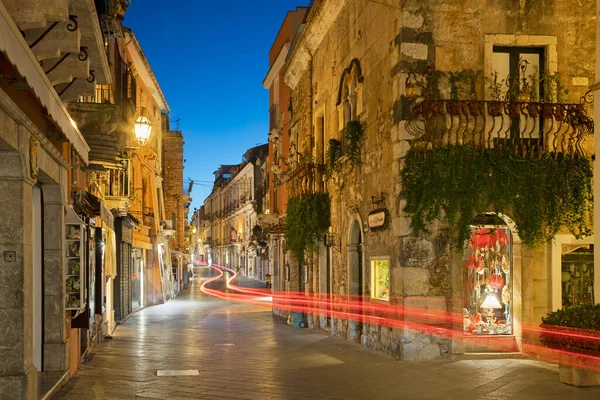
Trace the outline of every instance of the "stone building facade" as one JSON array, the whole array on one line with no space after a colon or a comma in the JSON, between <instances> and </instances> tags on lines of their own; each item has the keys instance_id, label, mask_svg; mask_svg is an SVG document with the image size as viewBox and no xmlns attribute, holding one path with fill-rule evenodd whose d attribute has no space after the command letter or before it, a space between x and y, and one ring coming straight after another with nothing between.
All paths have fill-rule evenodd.
<instances>
[{"instance_id":1,"label":"stone building facade","mask_svg":"<svg viewBox=\"0 0 600 400\"><path fill-rule=\"evenodd\" d=\"M305 7L299 7L288 12L273 43L269 53L269 70L263 82L263 86L269 90L269 154L267 164L268 189L266 207L268 211L259 223L261 227L268 236L268 247L269 263L272 267L272 285L274 291L285 290L289 283L288 277L282 272L287 264L287 253L285 249L284 220L288 198L288 186L283 176L289 168L290 148L292 139L290 133L291 107L291 91L283 79L282 70L295 38L301 30L309 9ZM275 314L280 312L274 308Z\"/></svg>"},{"instance_id":2,"label":"stone building facade","mask_svg":"<svg viewBox=\"0 0 600 400\"><path fill-rule=\"evenodd\" d=\"M82 168L89 163L89 147L68 112L64 103L93 92L96 83L105 84L111 80L99 30L98 15L93 3L61 1L35 2L4 1L0 3L0 155L1 208L0 238L2 257L0 261L0 323L2 327L0 357L4 360L0 372L0 398L34 399L38 397L38 386L43 374L59 375L59 380L67 379L78 366L78 331L72 324L73 316L84 307L81 298L67 305L68 283L65 256L70 243L67 228L68 218L72 213L72 190L86 188L86 174ZM53 24L55 29L40 37ZM65 61L57 64L57 57ZM71 311L69 306L74 306L76 312Z\"/></svg>"},{"instance_id":3,"label":"stone building facade","mask_svg":"<svg viewBox=\"0 0 600 400\"><path fill-rule=\"evenodd\" d=\"M172 280L166 262L169 249L165 231L159 223L165 219L162 188L161 129L162 111L168 112L168 106L133 31L122 27L121 22L130 2L123 0L97 2L56 0L40 2L4 1L0 3L0 181L4 185L0 199L3 210L11 210L0 225L0 241L3 254L0 277L0 325L5 328L1 334L0 398L35 398L48 395L43 390L59 387L84 363L96 344L112 334L118 321L140 306L164 301ZM155 129L147 143L138 143L134 134L134 124L143 112Z\"/></svg>"},{"instance_id":4,"label":"stone building facade","mask_svg":"<svg viewBox=\"0 0 600 400\"><path fill-rule=\"evenodd\" d=\"M486 78L496 70L508 71L508 54L515 53L517 58L537 54L531 63L550 74L561 73L563 89L568 89L568 102L578 104L594 77L594 3L586 0L575 7L568 1L556 1L542 7L541 2L511 2L479 1L467 7L460 1L435 2L431 1L377 2L365 0L320 0L313 3L304 28L291 51L283 70L285 82L292 90L291 138L301 155L309 154L317 164L327 164L332 138L341 146L341 157L335 158L322 186L318 176L310 191L327 191L331 199L331 233L317 254L307 255L306 284L300 291L322 293L330 291L339 300L358 295L371 306L399 306L406 312L395 317L392 327L321 316L309 316L309 324L405 360L449 358L453 355L486 351L523 352L538 339L527 329L536 326L547 312L561 307L565 288L559 279L570 245L592 250L593 238L575 239L572 235L560 232L547 248L532 250L522 245L510 215L501 217L500 224L511 239L509 264L511 273L510 316L511 334L491 337L463 332L463 312L467 309L465 296L469 282L465 269L465 256L454 251L456 244L451 228L438 224L430 228L430 234L416 236L404 211L401 180L402 161L415 139L413 105L404 91L428 71L439 71L445 75L464 70L482 71L473 86L473 95L482 100L493 100ZM351 121L359 121L361 136L357 157L345 133ZM439 316L423 323L410 316L410 309ZM453 95L450 83L442 79L439 84L442 99Z\"/></svg>"}]
</instances>

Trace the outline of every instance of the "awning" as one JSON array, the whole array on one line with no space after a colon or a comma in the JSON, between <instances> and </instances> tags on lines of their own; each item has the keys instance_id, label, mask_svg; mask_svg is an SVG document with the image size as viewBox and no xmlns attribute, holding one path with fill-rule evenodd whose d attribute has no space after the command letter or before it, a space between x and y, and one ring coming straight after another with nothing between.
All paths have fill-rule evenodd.
<instances>
[{"instance_id":1,"label":"awning","mask_svg":"<svg viewBox=\"0 0 600 400\"><path fill-rule=\"evenodd\" d=\"M81 189L76 189L72 191L73 205L77 210L79 212L85 214L90 217L100 216L102 220L110 229L114 230L114 217L112 213L99 198Z\"/></svg>"},{"instance_id":2,"label":"awning","mask_svg":"<svg viewBox=\"0 0 600 400\"><path fill-rule=\"evenodd\" d=\"M46 109L48 115L65 135L85 163L88 163L89 148L84 138L69 114L63 103L21 34L4 5L0 1L0 50L4 53L20 74L25 79L42 106Z\"/></svg>"}]
</instances>

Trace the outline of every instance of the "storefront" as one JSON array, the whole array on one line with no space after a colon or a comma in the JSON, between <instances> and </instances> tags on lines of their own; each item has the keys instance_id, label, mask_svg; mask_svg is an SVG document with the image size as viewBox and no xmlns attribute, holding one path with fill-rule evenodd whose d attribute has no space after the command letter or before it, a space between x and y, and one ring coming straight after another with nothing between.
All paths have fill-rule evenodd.
<instances>
[{"instance_id":1,"label":"storefront","mask_svg":"<svg viewBox=\"0 0 600 400\"><path fill-rule=\"evenodd\" d=\"M134 247L132 250L131 271L131 310L134 311L144 305L143 292L144 294L144 250L139 248Z\"/></svg>"},{"instance_id":2,"label":"storefront","mask_svg":"<svg viewBox=\"0 0 600 400\"><path fill-rule=\"evenodd\" d=\"M135 258L133 252L133 229L139 227L139 221L130 214L115 219L117 251L117 269L114 294L115 300L115 320L120 321L129 315L133 310L133 271L135 267ZM139 276L137 282L139 291ZM139 303L139 292L137 295Z\"/></svg>"}]
</instances>

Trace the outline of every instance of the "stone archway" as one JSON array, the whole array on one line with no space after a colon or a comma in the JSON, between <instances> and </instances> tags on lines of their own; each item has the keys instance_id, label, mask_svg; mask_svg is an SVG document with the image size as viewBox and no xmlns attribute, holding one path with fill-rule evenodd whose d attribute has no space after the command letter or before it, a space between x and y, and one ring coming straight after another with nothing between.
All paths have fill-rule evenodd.
<instances>
[{"instance_id":1,"label":"stone archway","mask_svg":"<svg viewBox=\"0 0 600 400\"><path fill-rule=\"evenodd\" d=\"M363 247L363 236L360 222L355 217L350 226L347 251L349 282L349 296L351 301L361 300L364 292L364 284ZM362 322L349 320L349 331L348 335L350 340L360 343L362 334Z\"/></svg>"}]
</instances>

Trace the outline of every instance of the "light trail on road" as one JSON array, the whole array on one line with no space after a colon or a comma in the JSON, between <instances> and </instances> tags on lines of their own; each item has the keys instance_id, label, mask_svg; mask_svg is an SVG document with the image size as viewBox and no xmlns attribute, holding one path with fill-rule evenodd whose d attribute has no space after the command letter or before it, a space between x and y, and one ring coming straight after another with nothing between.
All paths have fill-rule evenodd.
<instances>
[{"instance_id":1,"label":"light trail on road","mask_svg":"<svg viewBox=\"0 0 600 400\"><path fill-rule=\"evenodd\" d=\"M213 265L210 267L220 274L204 281L201 286L202 293L226 301L236 302L300 313L384 326L392 328L401 328L454 341L467 340L462 328L463 316L457 313L436 311L425 308L367 301L369 297L336 295L332 297L318 293L312 294L285 292L273 292L267 289L241 287L232 283L238 276L237 272L224 266ZM579 367L600 371L600 357L581 353L555 349L523 342L523 353L532 358L553 362L561 361ZM550 331L536 326L522 326L523 334L554 336L597 342L600 348L600 337L576 333ZM230 293L206 287L224 277L226 271L230 275L226 280L226 286ZM488 350L501 352L502 342L495 346L488 340Z\"/></svg>"}]
</instances>

